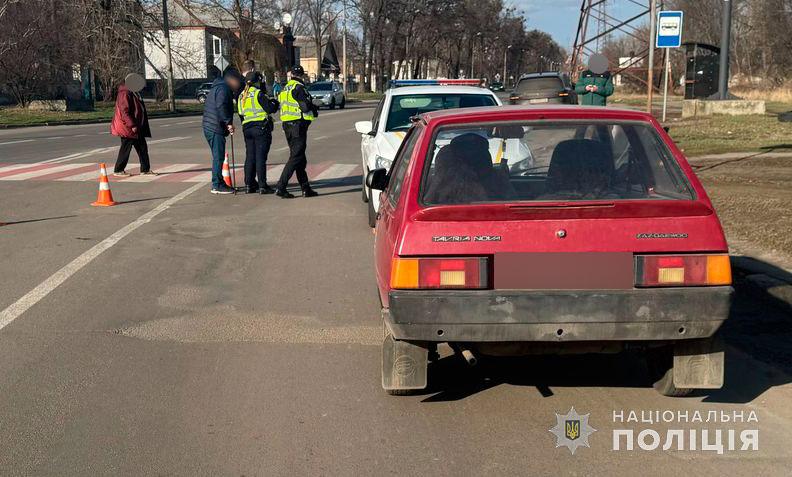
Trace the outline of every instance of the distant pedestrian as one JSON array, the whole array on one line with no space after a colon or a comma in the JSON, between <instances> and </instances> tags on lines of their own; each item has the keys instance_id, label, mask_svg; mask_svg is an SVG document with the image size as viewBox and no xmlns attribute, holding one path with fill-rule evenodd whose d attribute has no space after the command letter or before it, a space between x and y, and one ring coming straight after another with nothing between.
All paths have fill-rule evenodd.
<instances>
[{"instance_id":1,"label":"distant pedestrian","mask_svg":"<svg viewBox=\"0 0 792 477\"><path fill-rule=\"evenodd\" d=\"M614 90L613 78L608 70L608 59L603 55L599 54L595 54L591 56L589 63L589 68L581 73L578 81L575 86L575 90L578 95L580 104L585 105L602 106L606 106L608 97L613 94Z\"/></svg>"},{"instance_id":2,"label":"distant pedestrian","mask_svg":"<svg viewBox=\"0 0 792 477\"><path fill-rule=\"evenodd\" d=\"M229 194L234 193L234 189L225 184L222 177L222 167L224 160L226 144L226 136L234 133L233 119L234 113L233 100L242 83L242 79L238 71L233 68L228 68L221 77L216 77L207 95L203 115L202 125L205 137L209 145L212 156L212 181L211 194Z\"/></svg>"},{"instance_id":3,"label":"distant pedestrian","mask_svg":"<svg viewBox=\"0 0 792 477\"><path fill-rule=\"evenodd\" d=\"M242 118L243 132L246 149L246 157L244 167L246 191L249 194L255 193L270 194L276 191L267 184L266 173L266 162L272 139L273 124L271 115L278 111L279 105L278 101L268 96L266 90L266 86L260 73L251 70L245 77L246 86L237 101L238 112Z\"/></svg>"},{"instance_id":4,"label":"distant pedestrian","mask_svg":"<svg viewBox=\"0 0 792 477\"><path fill-rule=\"evenodd\" d=\"M277 99L279 95L282 90L283 87L281 83L281 78L279 73L275 71L274 75L272 89L272 96Z\"/></svg>"},{"instance_id":5,"label":"distant pedestrian","mask_svg":"<svg viewBox=\"0 0 792 477\"><path fill-rule=\"evenodd\" d=\"M115 106L114 115L111 124L111 134L120 137L121 143L113 175L122 177L131 175L125 171L132 147L136 150L140 163L140 172L143 176L156 174L150 170L150 163L146 140L151 134L145 105L139 93L145 85L145 81L142 76L136 73L132 73L126 76L124 83L119 86Z\"/></svg>"}]
</instances>

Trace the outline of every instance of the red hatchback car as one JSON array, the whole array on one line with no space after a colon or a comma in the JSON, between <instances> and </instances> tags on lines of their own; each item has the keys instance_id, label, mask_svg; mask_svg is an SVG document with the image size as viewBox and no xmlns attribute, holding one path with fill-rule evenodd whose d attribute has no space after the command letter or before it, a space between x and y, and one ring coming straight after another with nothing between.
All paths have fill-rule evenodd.
<instances>
[{"instance_id":1,"label":"red hatchback car","mask_svg":"<svg viewBox=\"0 0 792 477\"><path fill-rule=\"evenodd\" d=\"M682 396L697 388L720 388L723 383L724 355L714 335L729 314L733 292L727 242L709 198L679 149L652 116L638 112L606 108L514 106L429 112L415 119L390 170L371 170L366 183L383 194L376 227L376 274L386 332L382 363L382 386L393 395L427 387L427 370L439 343L447 343L472 365L479 355L618 352L626 347L644 349L654 388L666 395Z\"/></svg>"}]
</instances>

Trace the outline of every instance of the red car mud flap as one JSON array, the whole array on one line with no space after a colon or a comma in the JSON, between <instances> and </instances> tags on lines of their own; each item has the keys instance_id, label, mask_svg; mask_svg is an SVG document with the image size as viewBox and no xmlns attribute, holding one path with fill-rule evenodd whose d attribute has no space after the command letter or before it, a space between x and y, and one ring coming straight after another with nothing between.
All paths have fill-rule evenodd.
<instances>
[{"instance_id":1,"label":"red car mud flap","mask_svg":"<svg viewBox=\"0 0 792 477\"><path fill-rule=\"evenodd\" d=\"M722 340L717 339L687 340L677 342L674 346L673 371L673 378L674 386L678 388L709 389L721 389L724 382L724 354Z\"/></svg>"},{"instance_id":2,"label":"red car mud flap","mask_svg":"<svg viewBox=\"0 0 792 477\"><path fill-rule=\"evenodd\" d=\"M382 351L382 385L385 390L413 390L425 389L427 385L428 353L427 349L405 341L394 340L392 336L388 335L383 342Z\"/></svg>"}]
</instances>

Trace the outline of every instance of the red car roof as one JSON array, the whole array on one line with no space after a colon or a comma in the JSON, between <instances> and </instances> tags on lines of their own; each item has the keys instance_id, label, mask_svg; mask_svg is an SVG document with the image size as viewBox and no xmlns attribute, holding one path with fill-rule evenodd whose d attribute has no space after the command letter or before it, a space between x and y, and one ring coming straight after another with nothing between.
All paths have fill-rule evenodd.
<instances>
[{"instance_id":1,"label":"red car roof","mask_svg":"<svg viewBox=\"0 0 792 477\"><path fill-rule=\"evenodd\" d=\"M499 106L453 109L440 110L422 114L420 117L429 125L438 122L472 122L510 120L540 119L543 117L558 118L600 119L644 121L653 122L653 116L644 112L632 110L613 108L606 108L594 106L569 106L565 105L549 106Z\"/></svg>"}]
</instances>

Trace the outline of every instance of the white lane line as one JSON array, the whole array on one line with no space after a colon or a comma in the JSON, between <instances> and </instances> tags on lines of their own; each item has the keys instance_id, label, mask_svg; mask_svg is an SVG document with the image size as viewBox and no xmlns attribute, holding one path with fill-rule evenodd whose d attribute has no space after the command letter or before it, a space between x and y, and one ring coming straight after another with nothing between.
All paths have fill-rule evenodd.
<instances>
[{"instance_id":1,"label":"white lane line","mask_svg":"<svg viewBox=\"0 0 792 477\"><path fill-rule=\"evenodd\" d=\"M72 136L73 137L84 137L88 135L86 134L80 134Z\"/></svg>"},{"instance_id":2,"label":"white lane line","mask_svg":"<svg viewBox=\"0 0 792 477\"><path fill-rule=\"evenodd\" d=\"M274 181L277 181L280 177L284 168L285 164L279 164L267 169L267 173L268 179L270 179Z\"/></svg>"},{"instance_id":3,"label":"white lane line","mask_svg":"<svg viewBox=\"0 0 792 477\"><path fill-rule=\"evenodd\" d=\"M102 135L106 135L111 133L108 131L104 131L106 132L100 132L97 134Z\"/></svg>"},{"instance_id":4,"label":"white lane line","mask_svg":"<svg viewBox=\"0 0 792 477\"><path fill-rule=\"evenodd\" d=\"M167 123L165 124L159 124L160 127L169 127L173 124Z\"/></svg>"},{"instance_id":5,"label":"white lane line","mask_svg":"<svg viewBox=\"0 0 792 477\"><path fill-rule=\"evenodd\" d=\"M170 173L174 173L198 167L200 164L173 164L156 170L156 172L164 174ZM124 180L124 182L149 182L166 177L163 175L138 175Z\"/></svg>"},{"instance_id":6,"label":"white lane line","mask_svg":"<svg viewBox=\"0 0 792 477\"><path fill-rule=\"evenodd\" d=\"M1 167L0 168L0 173L5 172L7 172L18 169L32 167L38 165L38 163L32 163L28 164L15 164L7 166Z\"/></svg>"},{"instance_id":7,"label":"white lane line","mask_svg":"<svg viewBox=\"0 0 792 477\"><path fill-rule=\"evenodd\" d=\"M274 150L273 152L279 152L284 151L289 149L288 145Z\"/></svg>"},{"instance_id":8,"label":"white lane line","mask_svg":"<svg viewBox=\"0 0 792 477\"><path fill-rule=\"evenodd\" d=\"M17 181L24 180L69 170L84 167L86 164L76 163L71 164L63 164L39 170L16 174L4 177L3 180L10 181Z\"/></svg>"},{"instance_id":9,"label":"white lane line","mask_svg":"<svg viewBox=\"0 0 792 477\"><path fill-rule=\"evenodd\" d=\"M314 140L320 140L327 139L328 136L317 136L319 137L315 137Z\"/></svg>"},{"instance_id":10,"label":"white lane line","mask_svg":"<svg viewBox=\"0 0 792 477\"><path fill-rule=\"evenodd\" d=\"M355 164L334 164L326 170L314 178L314 180L335 179L346 177L356 168L359 167Z\"/></svg>"},{"instance_id":11,"label":"white lane line","mask_svg":"<svg viewBox=\"0 0 792 477\"><path fill-rule=\"evenodd\" d=\"M103 154L108 152L117 150L118 148L116 145L111 147L99 148L84 152L73 153L71 154L43 161L37 164L57 163L64 162L75 159L84 158L93 155Z\"/></svg>"},{"instance_id":12,"label":"white lane line","mask_svg":"<svg viewBox=\"0 0 792 477\"><path fill-rule=\"evenodd\" d=\"M163 212L176 203L203 187L203 184L196 184L162 203L150 211L144 214L134 221L120 229L90 249L56 272L25 295L9 306L0 313L0 330L7 326L63 283L69 278L88 264L105 251L109 249L125 237Z\"/></svg>"},{"instance_id":13,"label":"white lane line","mask_svg":"<svg viewBox=\"0 0 792 477\"><path fill-rule=\"evenodd\" d=\"M43 139L49 140L54 140L61 139L65 138L62 136L53 136L55 137L49 137Z\"/></svg>"},{"instance_id":14,"label":"white lane line","mask_svg":"<svg viewBox=\"0 0 792 477\"><path fill-rule=\"evenodd\" d=\"M31 142L35 141L32 139L27 139L29 140L19 140L4 142L0 143L0 146L5 145L15 144Z\"/></svg>"},{"instance_id":15,"label":"white lane line","mask_svg":"<svg viewBox=\"0 0 792 477\"><path fill-rule=\"evenodd\" d=\"M173 137L160 139L156 140L148 141L148 144L154 144L170 142L182 140L187 139L189 139L189 137L180 137L176 136L178 137Z\"/></svg>"},{"instance_id":16,"label":"white lane line","mask_svg":"<svg viewBox=\"0 0 792 477\"><path fill-rule=\"evenodd\" d=\"M196 120L192 120L190 121L186 121L175 123L173 124L176 125L182 125L198 123L200 121Z\"/></svg>"}]
</instances>

